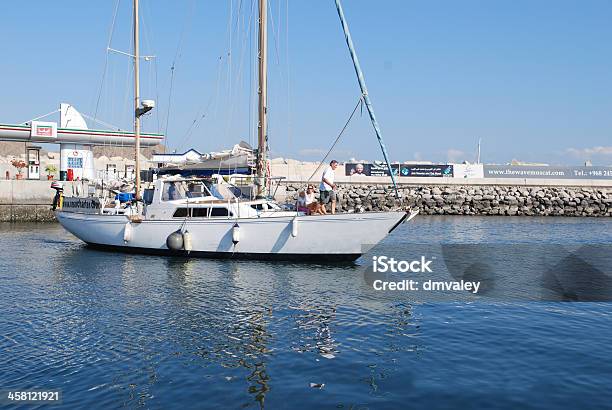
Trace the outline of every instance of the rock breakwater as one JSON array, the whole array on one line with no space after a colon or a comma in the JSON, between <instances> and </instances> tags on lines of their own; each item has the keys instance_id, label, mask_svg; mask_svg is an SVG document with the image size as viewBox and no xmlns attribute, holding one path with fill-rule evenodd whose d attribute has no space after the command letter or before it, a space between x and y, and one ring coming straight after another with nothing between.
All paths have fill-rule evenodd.
<instances>
[{"instance_id":1,"label":"rock breakwater","mask_svg":"<svg viewBox=\"0 0 612 410\"><path fill-rule=\"evenodd\" d=\"M421 213L432 215L493 215L526 216L612 216L612 188L605 187L511 186L472 185L434 186L399 186L403 205L420 209ZM338 190L338 212L383 211L397 207L400 202L396 199L391 186L378 184L342 184ZM297 197L297 192L305 186L300 183L287 183L285 187L285 202L293 202Z\"/></svg>"}]
</instances>

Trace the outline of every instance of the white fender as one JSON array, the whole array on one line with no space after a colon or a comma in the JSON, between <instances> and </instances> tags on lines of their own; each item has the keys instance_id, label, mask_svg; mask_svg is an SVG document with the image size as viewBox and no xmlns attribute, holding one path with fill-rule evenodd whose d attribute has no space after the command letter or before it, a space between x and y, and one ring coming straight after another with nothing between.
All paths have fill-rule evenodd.
<instances>
[{"instance_id":1,"label":"white fender","mask_svg":"<svg viewBox=\"0 0 612 410\"><path fill-rule=\"evenodd\" d=\"M232 241L235 246L240 240L240 228L237 222L233 225L232 232Z\"/></svg>"},{"instance_id":2,"label":"white fender","mask_svg":"<svg viewBox=\"0 0 612 410\"><path fill-rule=\"evenodd\" d=\"M192 238L192 234L188 231L184 231L186 232L183 232L183 247L185 251L189 252L193 250Z\"/></svg>"},{"instance_id":3,"label":"white fender","mask_svg":"<svg viewBox=\"0 0 612 410\"><path fill-rule=\"evenodd\" d=\"M125 243L131 241L133 234L133 230L131 222L127 222L124 227L124 230L123 239Z\"/></svg>"},{"instance_id":4,"label":"white fender","mask_svg":"<svg viewBox=\"0 0 612 410\"><path fill-rule=\"evenodd\" d=\"M297 237L298 235L298 233L299 221L297 217L294 217L292 221L292 229L291 233L292 237Z\"/></svg>"}]
</instances>

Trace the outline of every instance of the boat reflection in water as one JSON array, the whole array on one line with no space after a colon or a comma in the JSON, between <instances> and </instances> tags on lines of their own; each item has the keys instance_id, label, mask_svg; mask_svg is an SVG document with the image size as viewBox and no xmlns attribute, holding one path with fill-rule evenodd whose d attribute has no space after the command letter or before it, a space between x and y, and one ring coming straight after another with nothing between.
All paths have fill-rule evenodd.
<instances>
[{"instance_id":1,"label":"boat reflection in water","mask_svg":"<svg viewBox=\"0 0 612 410\"><path fill-rule=\"evenodd\" d=\"M0 257L0 311L0 353L0 385L52 386L63 390L63 406L101 408L135 407L156 408L228 408L289 407L400 408L408 402L418 407L469 407L474 397L488 397L492 407L508 408L527 407L543 399L541 392L528 386L546 386L552 409L585 398L584 379L604 388L610 380L604 364L610 355L611 320L608 303L524 302L542 297L542 288L561 301L599 296L581 285L610 276L610 251L596 241L611 243L610 222L602 219L441 218L427 217L417 221L418 237L406 230L395 233L372 252L407 259L419 252L439 257L429 278L444 280L476 279L483 272L469 272L475 260L496 268L492 291L480 296L437 293L440 304L415 300L409 292L375 292L361 274L371 255L351 265L336 266L144 256L93 251L55 225L3 225L0 234L5 250ZM473 238L499 247L487 257L460 247ZM560 276L561 266L587 267L595 268L578 283L564 281L574 276ZM440 237L459 246L448 249L464 256L446 269ZM589 395L593 407L606 408L610 395ZM568 254L538 246L544 242L559 242ZM526 271L520 266L533 260L546 269ZM493 297L506 288L505 299ZM604 297L610 287L600 283ZM506 391L509 376L515 383ZM541 285L552 274L550 285ZM520 240L526 242L519 246L510 246ZM309 387L324 384L323 390Z\"/></svg>"}]
</instances>

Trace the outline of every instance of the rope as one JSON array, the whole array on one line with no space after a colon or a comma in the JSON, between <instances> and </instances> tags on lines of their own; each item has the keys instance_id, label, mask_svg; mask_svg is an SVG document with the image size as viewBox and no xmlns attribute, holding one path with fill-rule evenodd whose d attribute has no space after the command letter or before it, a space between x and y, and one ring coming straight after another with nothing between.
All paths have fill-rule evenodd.
<instances>
[{"instance_id":1,"label":"rope","mask_svg":"<svg viewBox=\"0 0 612 410\"><path fill-rule=\"evenodd\" d=\"M20 123L21 124L26 124L51 115L56 113L60 111L61 110L57 109L53 111L35 118L31 119L31 120Z\"/></svg>"},{"instance_id":2,"label":"rope","mask_svg":"<svg viewBox=\"0 0 612 410\"><path fill-rule=\"evenodd\" d=\"M101 98L102 91L105 80L108 64L109 49L112 41L116 19L120 2L120 0L117 0L113 17L106 51L104 69L97 99L96 106L94 114L94 122L97 115Z\"/></svg>"},{"instance_id":3,"label":"rope","mask_svg":"<svg viewBox=\"0 0 612 410\"><path fill-rule=\"evenodd\" d=\"M158 76L158 72L157 59L155 59L153 63L154 63L155 80L156 100L157 101L159 101L159 97ZM157 133L160 133L161 129L160 120L160 116L157 110L155 114L157 121ZM164 140L164 147L166 145Z\"/></svg>"},{"instance_id":4,"label":"rope","mask_svg":"<svg viewBox=\"0 0 612 410\"><path fill-rule=\"evenodd\" d=\"M287 104L287 134L288 152L292 152L293 150L292 117L291 94L291 71L290 58L289 35L289 0L286 0L286 14L285 19L286 23L285 40L285 58L287 75L286 76ZM297 163L293 163L293 172L295 176L296 172ZM288 169L287 176L289 176L290 166L288 162Z\"/></svg>"},{"instance_id":5,"label":"rope","mask_svg":"<svg viewBox=\"0 0 612 410\"><path fill-rule=\"evenodd\" d=\"M225 130L225 135L230 135L230 127L235 126L234 115L238 105L236 102L240 100L242 96L243 87L240 88L245 58L246 48L246 42L248 38L248 32L250 29L253 11L251 6L248 24L245 23L248 10L242 8L243 1L240 0L236 14L235 25L230 34L230 47L228 59L229 72L227 81L229 86L228 101L229 105L227 111L228 113ZM238 58L237 71L235 61L232 66L232 59L233 55L237 55ZM236 35L235 40L232 40L232 32L235 31ZM242 16L242 24L239 23ZM236 84L240 87L235 87Z\"/></svg>"},{"instance_id":6,"label":"rope","mask_svg":"<svg viewBox=\"0 0 612 410\"><path fill-rule=\"evenodd\" d=\"M187 143L192 134L199 126L202 121L203 120L208 117L210 107L216 95L210 95L207 103L203 103L196 115L196 116L185 133L179 141L175 146L177 150L181 150ZM223 54L217 58L217 88L218 90L219 78L222 66L223 58ZM218 102L218 98L216 101Z\"/></svg>"},{"instance_id":7,"label":"rope","mask_svg":"<svg viewBox=\"0 0 612 410\"><path fill-rule=\"evenodd\" d=\"M164 132L165 140L165 147L168 148L168 127L171 110L172 92L173 90L174 76L177 60L181 56L180 51L183 41L186 30L191 26L192 21L192 17L194 14L195 4L195 0L191 4L191 12L187 13L186 18L187 22L183 26L175 54L172 64L170 68L171 72L170 85L168 100L168 104L167 111L165 128Z\"/></svg>"},{"instance_id":8,"label":"rope","mask_svg":"<svg viewBox=\"0 0 612 410\"><path fill-rule=\"evenodd\" d=\"M102 121L83 113L80 113L82 116L93 121L94 122L104 126L108 127L113 130L124 131L122 128L106 122Z\"/></svg>"},{"instance_id":9,"label":"rope","mask_svg":"<svg viewBox=\"0 0 612 410\"><path fill-rule=\"evenodd\" d=\"M310 177L307 182L310 183L314 175L318 173L322 165L326 160L331 152L335 147L339 141L344 132L347 128L358 108L362 105L363 101L363 97L360 97L357 103L345 124L341 131L328 151L321 161L316 169Z\"/></svg>"}]
</instances>

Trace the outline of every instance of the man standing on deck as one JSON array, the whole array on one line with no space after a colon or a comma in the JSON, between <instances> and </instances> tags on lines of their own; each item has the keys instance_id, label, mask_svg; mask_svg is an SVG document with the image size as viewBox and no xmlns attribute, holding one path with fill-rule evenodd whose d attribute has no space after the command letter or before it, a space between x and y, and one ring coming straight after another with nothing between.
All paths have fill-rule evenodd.
<instances>
[{"instance_id":1,"label":"man standing on deck","mask_svg":"<svg viewBox=\"0 0 612 410\"><path fill-rule=\"evenodd\" d=\"M336 205L336 189L337 187L334 182L335 176L334 172L338 165L338 161L332 160L328 168L324 171L319 189L320 191L320 203L324 206L331 201L331 213L335 215Z\"/></svg>"}]
</instances>

